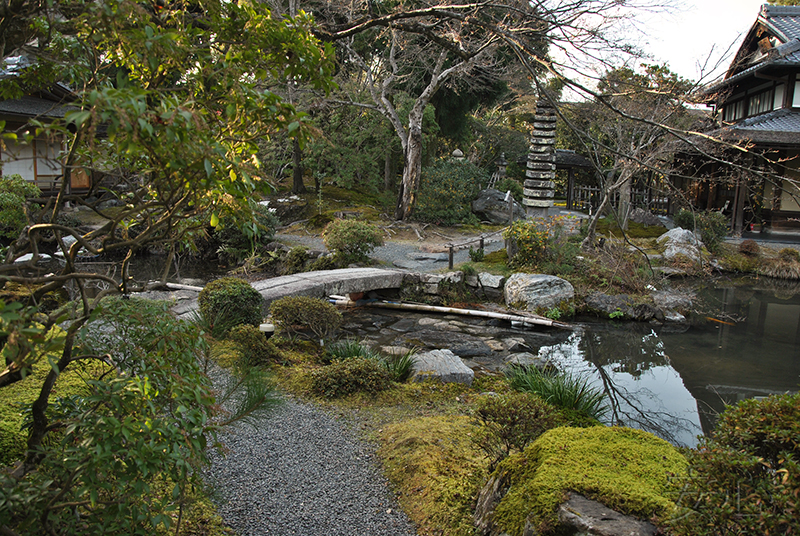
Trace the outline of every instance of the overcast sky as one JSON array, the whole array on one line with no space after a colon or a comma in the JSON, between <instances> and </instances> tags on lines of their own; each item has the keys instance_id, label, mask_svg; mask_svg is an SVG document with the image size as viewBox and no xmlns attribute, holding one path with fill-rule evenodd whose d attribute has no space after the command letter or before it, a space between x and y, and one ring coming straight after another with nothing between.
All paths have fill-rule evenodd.
<instances>
[{"instance_id":1,"label":"overcast sky","mask_svg":"<svg viewBox=\"0 0 800 536\"><path fill-rule=\"evenodd\" d=\"M731 53L735 53L744 36L755 21L765 0L684 0L683 7L674 10L670 13L651 14L641 17L640 27L645 31L641 45L644 50L652 54L659 63L667 62L672 70L686 78L697 80L702 72L700 66L713 50L712 61L709 67L713 67L713 63L719 59L731 44L735 43ZM714 73L715 77L703 79L708 82L725 71L733 57L729 57Z\"/></svg>"}]
</instances>

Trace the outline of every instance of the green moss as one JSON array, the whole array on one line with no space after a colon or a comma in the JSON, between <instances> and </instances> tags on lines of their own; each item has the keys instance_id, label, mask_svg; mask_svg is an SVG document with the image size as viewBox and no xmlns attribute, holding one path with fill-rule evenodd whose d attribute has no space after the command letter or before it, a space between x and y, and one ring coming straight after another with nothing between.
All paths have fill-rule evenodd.
<instances>
[{"instance_id":1,"label":"green moss","mask_svg":"<svg viewBox=\"0 0 800 536\"><path fill-rule=\"evenodd\" d=\"M388 477L400 492L399 501L411 520L418 525L420 534L447 534L453 536L470 536L474 534L472 515L473 504L479 490L487 475L487 461L475 448L471 438L477 430L468 416L438 416L418 418L386 426L381 435L382 446L379 453L384 461Z\"/></svg>"},{"instance_id":2,"label":"green moss","mask_svg":"<svg viewBox=\"0 0 800 536\"><path fill-rule=\"evenodd\" d=\"M642 224L631 221L629 221L626 233L629 238L652 238L659 237L667 231L665 227L659 225L651 226L646 226ZM609 237L622 237L623 234L616 222L607 218L601 218L598 222L596 229L597 234Z\"/></svg>"},{"instance_id":3,"label":"green moss","mask_svg":"<svg viewBox=\"0 0 800 536\"><path fill-rule=\"evenodd\" d=\"M42 383L51 369L46 359L34 364L32 373L22 380L7 386L0 390L0 466L9 465L23 456L26 447L27 433L21 429L24 417L23 408L32 404L39 395ZM59 376L53 389L50 400L53 401L58 397L87 394L89 389L85 382L86 378L96 376L106 367L96 364L84 365L74 364Z\"/></svg>"},{"instance_id":4,"label":"green moss","mask_svg":"<svg viewBox=\"0 0 800 536\"><path fill-rule=\"evenodd\" d=\"M500 528L513 536L521 535L527 519L541 532L555 529L557 525L556 509L570 490L584 494L620 511L646 518L669 511L675 506L666 496L669 490L668 481L671 474L684 474L687 461L672 445L648 433L633 429L613 427L570 428L565 427L548 431L520 454L511 456L500 464L496 471L505 476L510 484L510 489L495 510L495 521Z\"/></svg>"}]
</instances>

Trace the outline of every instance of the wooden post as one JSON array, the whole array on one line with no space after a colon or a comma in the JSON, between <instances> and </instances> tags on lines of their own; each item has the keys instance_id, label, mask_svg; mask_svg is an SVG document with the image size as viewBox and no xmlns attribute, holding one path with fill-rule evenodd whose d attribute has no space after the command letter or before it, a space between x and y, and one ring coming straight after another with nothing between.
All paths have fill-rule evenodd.
<instances>
[{"instance_id":1,"label":"wooden post","mask_svg":"<svg viewBox=\"0 0 800 536\"><path fill-rule=\"evenodd\" d=\"M479 244L480 244L480 250L482 256L484 252L484 238L485 237L481 236Z\"/></svg>"},{"instance_id":2,"label":"wooden post","mask_svg":"<svg viewBox=\"0 0 800 536\"><path fill-rule=\"evenodd\" d=\"M449 260L448 258L449 269L453 269L454 263L454 256L453 247L454 246L450 245L449 250Z\"/></svg>"},{"instance_id":3,"label":"wooden post","mask_svg":"<svg viewBox=\"0 0 800 536\"><path fill-rule=\"evenodd\" d=\"M566 206L567 210L573 210L574 204L574 192L573 194L574 186L574 168L569 166L568 171L568 178L567 195Z\"/></svg>"}]
</instances>

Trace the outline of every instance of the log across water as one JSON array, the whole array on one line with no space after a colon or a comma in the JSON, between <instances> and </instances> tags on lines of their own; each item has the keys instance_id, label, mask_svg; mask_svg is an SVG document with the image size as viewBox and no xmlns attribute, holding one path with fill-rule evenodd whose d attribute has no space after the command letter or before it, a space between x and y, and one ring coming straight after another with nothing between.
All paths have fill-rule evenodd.
<instances>
[{"instance_id":1,"label":"log across water","mask_svg":"<svg viewBox=\"0 0 800 536\"><path fill-rule=\"evenodd\" d=\"M406 303L382 300L355 302L343 296L331 296L332 303L339 306L365 306L392 309L408 310L452 314L497 319L520 323L526 326L541 326L556 327L566 329L573 329L569 324L557 321L536 315L526 314L525 316L489 311L448 307Z\"/></svg>"}]
</instances>

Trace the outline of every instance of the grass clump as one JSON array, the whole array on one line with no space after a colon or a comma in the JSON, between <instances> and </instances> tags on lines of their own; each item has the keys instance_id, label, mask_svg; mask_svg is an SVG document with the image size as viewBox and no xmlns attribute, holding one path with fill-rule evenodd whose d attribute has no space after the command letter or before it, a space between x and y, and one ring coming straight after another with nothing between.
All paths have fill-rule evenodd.
<instances>
[{"instance_id":1,"label":"grass clump","mask_svg":"<svg viewBox=\"0 0 800 536\"><path fill-rule=\"evenodd\" d=\"M325 364L356 358L372 359L380 363L389 375L391 381L402 383L410 377L416 360L414 356L417 350L411 350L399 355L384 356L362 343L351 339L344 339L333 343L327 348L323 358Z\"/></svg>"},{"instance_id":2,"label":"grass clump","mask_svg":"<svg viewBox=\"0 0 800 536\"><path fill-rule=\"evenodd\" d=\"M671 476L685 474L686 459L669 443L643 431L626 428L597 426L589 428L558 428L548 431L520 454L515 454L501 462L494 474L502 479L510 486L508 492L496 507L493 520L500 530L514 536L521 536L527 520L539 534L551 533L558 529L557 508L568 491L578 492L601 502L610 508L647 519L655 515L661 516L672 512L675 506L669 497Z\"/></svg>"},{"instance_id":3,"label":"grass clump","mask_svg":"<svg viewBox=\"0 0 800 536\"><path fill-rule=\"evenodd\" d=\"M550 404L569 410L572 410L594 419L601 420L608 410L605 393L600 389L590 386L589 379L575 374L555 371L543 372L534 367L511 367L507 374L511 387L516 390L537 395Z\"/></svg>"},{"instance_id":4,"label":"grass clump","mask_svg":"<svg viewBox=\"0 0 800 536\"><path fill-rule=\"evenodd\" d=\"M398 499L405 512L417 526L420 534L447 534L451 536L472 536L474 532L473 519L473 504L480 488L488 474L487 463L481 453L475 449L471 437L479 430L467 416L427 416L384 426L380 436L382 445L378 453L384 461L387 476L400 492Z\"/></svg>"}]
</instances>

